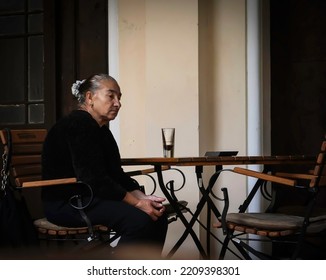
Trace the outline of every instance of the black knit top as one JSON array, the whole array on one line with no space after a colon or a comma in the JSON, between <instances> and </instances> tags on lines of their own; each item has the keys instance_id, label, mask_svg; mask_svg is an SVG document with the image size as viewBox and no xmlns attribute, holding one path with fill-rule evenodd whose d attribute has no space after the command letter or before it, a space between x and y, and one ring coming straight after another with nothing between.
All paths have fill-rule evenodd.
<instances>
[{"instance_id":1,"label":"black knit top","mask_svg":"<svg viewBox=\"0 0 326 280\"><path fill-rule=\"evenodd\" d=\"M122 200L127 191L131 191L139 188L138 183L127 175L123 170L121 166L121 159L117 144L111 132L107 126L100 127L87 111L76 110L56 123L50 130L44 143L42 158L42 173L43 179L50 179L76 177L79 180L88 183L92 188L95 196L105 199L116 200ZM44 201L51 200L68 200L77 190L68 186L42 188L42 198Z\"/></svg>"}]
</instances>

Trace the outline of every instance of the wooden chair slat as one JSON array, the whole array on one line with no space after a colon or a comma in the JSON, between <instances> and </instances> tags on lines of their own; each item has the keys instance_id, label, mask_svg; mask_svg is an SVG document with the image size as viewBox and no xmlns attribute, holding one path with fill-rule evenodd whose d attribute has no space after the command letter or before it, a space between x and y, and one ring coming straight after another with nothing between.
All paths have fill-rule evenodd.
<instances>
[{"instance_id":1,"label":"wooden chair slat","mask_svg":"<svg viewBox=\"0 0 326 280\"><path fill-rule=\"evenodd\" d=\"M280 231L270 231L266 233L269 235L267 236L272 237L279 237L280 235Z\"/></svg>"},{"instance_id":2,"label":"wooden chair slat","mask_svg":"<svg viewBox=\"0 0 326 280\"><path fill-rule=\"evenodd\" d=\"M42 152L42 147L43 149L42 143L38 143L40 144L27 144L17 145L13 145L12 149L12 153L13 155L26 154L41 154Z\"/></svg>"},{"instance_id":3,"label":"wooden chair slat","mask_svg":"<svg viewBox=\"0 0 326 280\"><path fill-rule=\"evenodd\" d=\"M315 175L311 174L304 174L292 173L288 173L278 172L273 175L281 177L286 178L298 180L301 179L310 180L315 177L316 177Z\"/></svg>"},{"instance_id":4,"label":"wooden chair slat","mask_svg":"<svg viewBox=\"0 0 326 280\"><path fill-rule=\"evenodd\" d=\"M312 172L313 175L317 176L321 174L322 174L322 172L323 166L321 165L316 165L313 171Z\"/></svg>"},{"instance_id":5,"label":"wooden chair slat","mask_svg":"<svg viewBox=\"0 0 326 280\"><path fill-rule=\"evenodd\" d=\"M47 134L47 130L45 129L28 129L24 130L11 130L12 143L14 144L19 143L43 143L45 139Z\"/></svg>"},{"instance_id":6,"label":"wooden chair slat","mask_svg":"<svg viewBox=\"0 0 326 280\"><path fill-rule=\"evenodd\" d=\"M251 234L256 234L257 232L258 231L254 228L252 228L246 227L245 230L246 233Z\"/></svg>"},{"instance_id":7,"label":"wooden chair slat","mask_svg":"<svg viewBox=\"0 0 326 280\"><path fill-rule=\"evenodd\" d=\"M47 229L41 228L37 228L38 232L42 234L45 234L49 231Z\"/></svg>"},{"instance_id":8,"label":"wooden chair slat","mask_svg":"<svg viewBox=\"0 0 326 280\"><path fill-rule=\"evenodd\" d=\"M228 222L227 225L229 229L249 234L255 234L260 236L271 237L275 237L286 236L294 234L296 232L293 230L284 230L276 231L262 230L258 230L255 228L251 228L249 227ZM219 224L214 224L214 227L219 228L220 228L221 225L218 223Z\"/></svg>"},{"instance_id":9,"label":"wooden chair slat","mask_svg":"<svg viewBox=\"0 0 326 280\"><path fill-rule=\"evenodd\" d=\"M40 173L39 175L35 175L22 177L16 177L14 180L17 188L18 187L22 187L25 182L38 181L42 179Z\"/></svg>"},{"instance_id":10,"label":"wooden chair slat","mask_svg":"<svg viewBox=\"0 0 326 280\"><path fill-rule=\"evenodd\" d=\"M245 227L241 225L235 225L234 230L241 232L245 232Z\"/></svg>"},{"instance_id":11,"label":"wooden chair slat","mask_svg":"<svg viewBox=\"0 0 326 280\"><path fill-rule=\"evenodd\" d=\"M38 174L38 175L42 173L41 172L42 168L40 164L32 164L30 165L24 165L16 166L11 169L12 174L14 177L31 175Z\"/></svg>"},{"instance_id":12,"label":"wooden chair slat","mask_svg":"<svg viewBox=\"0 0 326 280\"><path fill-rule=\"evenodd\" d=\"M233 170L237 173L253 177L269 181L286 185L291 186L295 186L296 184L296 182L297 181L284 178L271 175L255 171L243 168L237 167L236 166Z\"/></svg>"},{"instance_id":13,"label":"wooden chair slat","mask_svg":"<svg viewBox=\"0 0 326 280\"><path fill-rule=\"evenodd\" d=\"M61 179L43 180L33 180L31 181L27 180L22 183L22 187L26 188L31 187L41 187L58 185L73 184L77 182L77 178L65 178Z\"/></svg>"},{"instance_id":14,"label":"wooden chair slat","mask_svg":"<svg viewBox=\"0 0 326 280\"><path fill-rule=\"evenodd\" d=\"M264 230L258 230L257 233L257 235L262 236L266 236L264 237L268 236L268 232Z\"/></svg>"},{"instance_id":15,"label":"wooden chair slat","mask_svg":"<svg viewBox=\"0 0 326 280\"><path fill-rule=\"evenodd\" d=\"M313 171L313 175L318 176L322 175L326 175L326 169L325 164L319 164L317 165L316 165Z\"/></svg>"},{"instance_id":16,"label":"wooden chair slat","mask_svg":"<svg viewBox=\"0 0 326 280\"><path fill-rule=\"evenodd\" d=\"M281 231L280 234L281 236L285 236L292 235L296 232L293 230L284 230L286 231Z\"/></svg>"},{"instance_id":17,"label":"wooden chair slat","mask_svg":"<svg viewBox=\"0 0 326 280\"><path fill-rule=\"evenodd\" d=\"M41 163L41 154L37 155L17 155L19 156L13 155L10 163L14 166L18 165L33 164Z\"/></svg>"},{"instance_id":18,"label":"wooden chair slat","mask_svg":"<svg viewBox=\"0 0 326 280\"><path fill-rule=\"evenodd\" d=\"M76 228L58 226L50 222L45 218L40 219L34 222L38 230L41 234L47 234L53 236L61 236L61 237L65 236L83 234L87 234L88 232L88 227L74 227ZM108 232L111 230L107 227L99 224L93 226L93 230L99 231L105 233L103 232Z\"/></svg>"},{"instance_id":19,"label":"wooden chair slat","mask_svg":"<svg viewBox=\"0 0 326 280\"><path fill-rule=\"evenodd\" d=\"M319 178L317 177L311 180L310 185L310 187L314 187L318 186L321 187L325 187L326 185L326 176L320 176Z\"/></svg>"},{"instance_id":20,"label":"wooden chair slat","mask_svg":"<svg viewBox=\"0 0 326 280\"><path fill-rule=\"evenodd\" d=\"M47 230L46 234L55 236L59 234L58 231L52 230Z\"/></svg>"},{"instance_id":21,"label":"wooden chair slat","mask_svg":"<svg viewBox=\"0 0 326 280\"><path fill-rule=\"evenodd\" d=\"M321 150L322 152L326 152L326 141L323 141L321 146Z\"/></svg>"},{"instance_id":22,"label":"wooden chair slat","mask_svg":"<svg viewBox=\"0 0 326 280\"><path fill-rule=\"evenodd\" d=\"M324 164L325 160L325 153L322 152L318 154L317 159L317 163L318 165L323 164Z\"/></svg>"}]
</instances>

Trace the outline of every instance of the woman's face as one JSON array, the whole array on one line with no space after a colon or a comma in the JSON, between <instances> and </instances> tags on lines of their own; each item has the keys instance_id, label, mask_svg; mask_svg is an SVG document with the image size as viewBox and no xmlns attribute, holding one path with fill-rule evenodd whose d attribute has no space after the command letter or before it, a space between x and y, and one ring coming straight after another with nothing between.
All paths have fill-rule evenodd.
<instances>
[{"instance_id":1,"label":"woman's face","mask_svg":"<svg viewBox=\"0 0 326 280\"><path fill-rule=\"evenodd\" d=\"M103 80L99 89L95 91L91 97L91 101L92 105L89 111L97 122L98 122L100 126L106 124L110 121L115 119L118 114L121 105L120 101L121 97L120 87L114 81L108 80Z\"/></svg>"}]
</instances>

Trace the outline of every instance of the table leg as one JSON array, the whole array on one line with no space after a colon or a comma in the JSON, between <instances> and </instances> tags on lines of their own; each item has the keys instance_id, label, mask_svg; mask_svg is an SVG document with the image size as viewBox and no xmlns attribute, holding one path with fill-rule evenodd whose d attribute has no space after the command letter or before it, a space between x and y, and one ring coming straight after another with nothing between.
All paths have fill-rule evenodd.
<instances>
[{"instance_id":1,"label":"table leg","mask_svg":"<svg viewBox=\"0 0 326 280\"><path fill-rule=\"evenodd\" d=\"M202 246L198 237L192 228L199 215L202 208L205 203L206 202L202 199L199 204L203 204L199 209L197 206L197 209L190 222L188 222L188 221L182 212L179 206L178 207L178 202L174 199L173 198L165 186L163 178L161 165L156 165L155 168L156 173L157 173L159 185L162 191L166 197L167 199L175 210L178 216L186 228L183 234L168 254L167 257L169 258L173 256L173 255L182 244L185 240L188 235L190 234L196 245L201 255L204 259L208 259L205 251Z\"/></svg>"},{"instance_id":2,"label":"table leg","mask_svg":"<svg viewBox=\"0 0 326 280\"><path fill-rule=\"evenodd\" d=\"M209 258L210 258L210 249L211 227L211 213L213 212L218 219L221 215L214 203L209 196L210 193L222 169L222 166L217 166L215 167L216 171L211 177L209 181L208 185L205 189L203 182L202 176L203 170L203 166L196 166L196 174L198 187L204 199L207 204L207 209L206 230L206 251Z\"/></svg>"}]
</instances>

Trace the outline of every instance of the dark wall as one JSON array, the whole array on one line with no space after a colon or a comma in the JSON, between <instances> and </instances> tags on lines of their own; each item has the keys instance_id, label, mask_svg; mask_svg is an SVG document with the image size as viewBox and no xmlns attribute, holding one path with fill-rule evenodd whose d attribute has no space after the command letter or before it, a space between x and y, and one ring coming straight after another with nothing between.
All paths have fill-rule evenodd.
<instances>
[{"instance_id":1,"label":"dark wall","mask_svg":"<svg viewBox=\"0 0 326 280\"><path fill-rule=\"evenodd\" d=\"M326 131L326 1L322 0L270 0L271 14L271 87L272 129L272 154L310 154L315 155L319 150L321 141Z\"/></svg>"},{"instance_id":2,"label":"dark wall","mask_svg":"<svg viewBox=\"0 0 326 280\"><path fill-rule=\"evenodd\" d=\"M319 152L321 143L326 131L326 1L322 0L270 0L271 32L271 100L272 154L276 155L285 154L302 154L315 155ZM276 208L291 204L306 201L306 193L295 193L288 188L279 186L276 198ZM278 257L283 257L287 255L288 246L273 244L273 254ZM324 190L316 203L318 207L325 207L326 197ZM305 258L316 257L316 253L305 248L302 253ZM287 167L288 171L293 171L306 172L308 167L302 166L293 168ZM324 241L316 240L316 244L322 248L326 246Z\"/></svg>"},{"instance_id":3,"label":"dark wall","mask_svg":"<svg viewBox=\"0 0 326 280\"><path fill-rule=\"evenodd\" d=\"M271 28L271 96L272 154L277 155L298 154L315 155L319 152L321 143L326 131L326 5L326 1L320 0L274 0L270 2ZM282 205L296 200L292 193L287 190L279 196L278 204ZM294 167L296 171L307 172L307 166ZM320 203L325 203L326 197Z\"/></svg>"}]
</instances>

